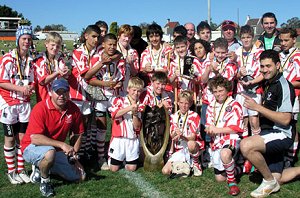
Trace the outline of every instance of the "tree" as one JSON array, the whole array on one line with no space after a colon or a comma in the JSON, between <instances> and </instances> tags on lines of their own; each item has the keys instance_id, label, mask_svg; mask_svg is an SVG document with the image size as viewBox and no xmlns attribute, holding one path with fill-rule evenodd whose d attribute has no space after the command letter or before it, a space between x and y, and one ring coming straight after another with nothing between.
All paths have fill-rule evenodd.
<instances>
[{"instance_id":1,"label":"tree","mask_svg":"<svg viewBox=\"0 0 300 198\"><path fill-rule=\"evenodd\" d=\"M298 17L294 17L292 18L286 21L288 22L286 23L281 24L281 26L282 28L287 27L293 28L297 29L295 28L300 28L300 20Z\"/></svg>"},{"instance_id":2,"label":"tree","mask_svg":"<svg viewBox=\"0 0 300 198\"><path fill-rule=\"evenodd\" d=\"M117 22L112 22L110 25L109 29L109 33L111 33L117 36L118 28Z\"/></svg>"},{"instance_id":3,"label":"tree","mask_svg":"<svg viewBox=\"0 0 300 198\"><path fill-rule=\"evenodd\" d=\"M31 25L31 21L26 18L24 18L23 14L13 10L13 9L5 5L3 6L0 5L0 17L18 17L22 18L21 24L24 25Z\"/></svg>"},{"instance_id":4,"label":"tree","mask_svg":"<svg viewBox=\"0 0 300 198\"><path fill-rule=\"evenodd\" d=\"M42 29L38 24L34 29L33 31L36 32L42 31Z\"/></svg>"},{"instance_id":5,"label":"tree","mask_svg":"<svg viewBox=\"0 0 300 198\"><path fill-rule=\"evenodd\" d=\"M54 30L59 31L67 31L67 28L61 24L50 24L52 25L47 25L42 29L45 31L50 31Z\"/></svg>"},{"instance_id":6,"label":"tree","mask_svg":"<svg viewBox=\"0 0 300 198\"><path fill-rule=\"evenodd\" d=\"M150 24L145 22L141 23L140 22L139 26L142 30L142 34L145 35L146 33L146 31L148 27Z\"/></svg>"}]
</instances>

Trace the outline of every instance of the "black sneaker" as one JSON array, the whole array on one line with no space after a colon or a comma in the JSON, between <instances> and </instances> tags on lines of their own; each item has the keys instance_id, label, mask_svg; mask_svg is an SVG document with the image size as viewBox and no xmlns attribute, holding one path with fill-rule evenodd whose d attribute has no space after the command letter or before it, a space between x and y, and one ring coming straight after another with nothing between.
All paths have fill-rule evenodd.
<instances>
[{"instance_id":1,"label":"black sneaker","mask_svg":"<svg viewBox=\"0 0 300 198\"><path fill-rule=\"evenodd\" d=\"M40 192L41 192L43 196L47 197L54 196L54 191L53 187L50 182L44 183L42 182L40 185Z\"/></svg>"},{"instance_id":2,"label":"black sneaker","mask_svg":"<svg viewBox=\"0 0 300 198\"><path fill-rule=\"evenodd\" d=\"M32 172L30 176L30 181L33 183L40 183L41 181L41 175L39 170L38 167L37 167L34 165L32 165Z\"/></svg>"}]
</instances>

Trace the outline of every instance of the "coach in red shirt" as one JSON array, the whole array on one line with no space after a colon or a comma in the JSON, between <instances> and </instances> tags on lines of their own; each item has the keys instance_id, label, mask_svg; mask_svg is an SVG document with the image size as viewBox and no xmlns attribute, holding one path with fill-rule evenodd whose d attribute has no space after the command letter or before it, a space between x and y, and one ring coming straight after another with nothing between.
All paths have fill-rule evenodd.
<instances>
[{"instance_id":1,"label":"coach in red shirt","mask_svg":"<svg viewBox=\"0 0 300 198\"><path fill-rule=\"evenodd\" d=\"M82 134L84 131L83 123L80 111L76 105L69 100L69 85L67 81L63 79L58 79L54 81L53 80L51 97L36 104L31 113L28 127L24 137L21 142L24 158L27 162L33 164L33 169L30 178L33 183L40 182L40 190L43 196L47 196L48 197L54 195L54 190L50 183L49 170L52 174L56 174L69 181L78 181L84 179L85 175L83 168L79 162L76 154L80 148ZM74 144L70 145L64 142L69 134L69 137Z\"/></svg>"}]
</instances>

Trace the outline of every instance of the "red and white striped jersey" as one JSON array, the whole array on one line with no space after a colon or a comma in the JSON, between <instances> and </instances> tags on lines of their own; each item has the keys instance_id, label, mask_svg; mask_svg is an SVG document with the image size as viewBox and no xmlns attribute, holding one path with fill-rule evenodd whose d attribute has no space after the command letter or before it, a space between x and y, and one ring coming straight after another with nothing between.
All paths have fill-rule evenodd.
<instances>
[{"instance_id":1,"label":"red and white striped jersey","mask_svg":"<svg viewBox=\"0 0 300 198\"><path fill-rule=\"evenodd\" d=\"M291 82L298 81L300 80L300 50L297 48L293 48L289 49L289 54L286 54L283 52L280 53L281 67L283 72L283 76L289 81ZM298 95L299 97L299 89L295 89L297 97Z\"/></svg>"},{"instance_id":2,"label":"red and white striped jersey","mask_svg":"<svg viewBox=\"0 0 300 198\"><path fill-rule=\"evenodd\" d=\"M201 138L200 131L200 117L196 112L192 111L189 110L185 115L182 115L179 110L175 113L171 115L170 120L170 133L172 133L175 129L179 128L183 133L183 136L187 137L191 135L193 132L196 136L196 141L200 143L199 145L203 146L205 144ZM179 150L183 148L183 146L181 145L187 145L185 144L181 144L180 141L184 141L182 140L178 141L175 142L174 146L176 150ZM202 148L199 149L203 149L203 147Z\"/></svg>"},{"instance_id":3,"label":"red and white striped jersey","mask_svg":"<svg viewBox=\"0 0 300 198\"><path fill-rule=\"evenodd\" d=\"M110 112L112 117L113 122L112 127L112 137L123 137L132 139L137 137L139 135L140 129L138 130L134 130L133 125L133 116L131 111L117 118L116 119L116 115L118 111L127 107L131 105L129 98L127 96L125 97L118 97L113 100L112 105L109 109ZM141 114L142 113L138 112L138 118L142 119L141 118Z\"/></svg>"},{"instance_id":4,"label":"red and white striped jersey","mask_svg":"<svg viewBox=\"0 0 300 198\"><path fill-rule=\"evenodd\" d=\"M214 136L211 141L213 150L217 149L222 148L223 145L225 141L230 140L230 144L234 146L236 145L236 140L239 139L239 133L241 134L243 131L243 117L242 106L230 96L228 96L228 97L224 103L222 104L219 103L215 100L210 103L207 109L206 118L206 126L214 125L215 126L219 128L223 128L228 127L237 133L229 134L219 134Z\"/></svg>"},{"instance_id":5,"label":"red and white striped jersey","mask_svg":"<svg viewBox=\"0 0 300 198\"><path fill-rule=\"evenodd\" d=\"M257 78L260 74L260 58L259 60L260 55L263 51L263 49L259 48L258 48L254 45L251 50L251 51L245 54L243 54L243 48L242 46L237 49L236 52L237 58L238 72L241 68L242 67L246 67L247 75L249 75L254 78ZM243 85L242 85L240 81L239 81L237 85L237 91L238 93L244 91ZM261 93L262 90L261 89L257 89L258 93Z\"/></svg>"},{"instance_id":6,"label":"red and white striped jersey","mask_svg":"<svg viewBox=\"0 0 300 198\"><path fill-rule=\"evenodd\" d=\"M128 82L131 76L131 70L134 68L137 73L139 70L139 57L138 52L129 45L127 51L128 52L122 52L121 48L120 47L121 44L118 44L117 49L117 50L121 52L123 56L122 59L124 59L126 61L125 72L125 76L123 84L123 90L125 93L128 85ZM134 61L133 63L133 67L132 69L130 65L127 61L127 57L129 56L133 57Z\"/></svg>"},{"instance_id":7,"label":"red and white striped jersey","mask_svg":"<svg viewBox=\"0 0 300 198\"><path fill-rule=\"evenodd\" d=\"M10 52L4 55L0 63L0 83L10 83L16 85L23 86L30 85L34 83L34 70L32 64L33 59L29 54L25 61L19 60L23 63L19 63L18 56L19 58L16 48ZM8 106L11 106L25 102L30 102L30 96L24 96L23 93L15 91L11 91L1 88L0 89L0 110Z\"/></svg>"},{"instance_id":8,"label":"red and white striped jersey","mask_svg":"<svg viewBox=\"0 0 300 198\"><path fill-rule=\"evenodd\" d=\"M94 56L97 54L97 49L95 48L91 51L89 52L83 43L79 48L73 50L72 63L72 68L73 66L72 73L68 79L70 86L70 96L72 100L75 100L86 101L86 94L84 90L87 85L87 83L83 77L82 76L92 67L93 63L92 61Z\"/></svg>"},{"instance_id":9,"label":"red and white striped jersey","mask_svg":"<svg viewBox=\"0 0 300 198\"><path fill-rule=\"evenodd\" d=\"M153 87L154 86L151 85L147 86L145 91L141 94L140 98L140 102L141 104L139 108L139 111L143 111L145 109L146 105L150 106L152 109L155 105L156 106L162 102L163 101L167 101L171 106L172 102L171 99L167 92L165 91L163 91L160 97L157 97L154 93ZM169 111L170 113L172 109L169 109Z\"/></svg>"},{"instance_id":10,"label":"red and white striped jersey","mask_svg":"<svg viewBox=\"0 0 300 198\"><path fill-rule=\"evenodd\" d=\"M40 83L45 81L46 77L59 70L60 69L62 70L65 66L65 62L62 56L58 55L54 58L54 64L50 64L45 52L44 52L33 61L34 70L36 75L37 84L36 88L37 102L44 100L49 96L51 96L51 84L53 83L49 83L46 85L41 85Z\"/></svg>"},{"instance_id":11,"label":"red and white striped jersey","mask_svg":"<svg viewBox=\"0 0 300 198\"><path fill-rule=\"evenodd\" d=\"M120 60L112 62L108 65L103 65L99 71L98 71L93 79L97 79L103 81L108 81L111 79L114 81L118 82L122 81L123 82L125 78L125 61L124 59L120 59ZM103 86L101 87L104 94L109 97L112 96L117 96L119 95L119 91L109 87L105 87ZM101 61L101 57L104 51L102 48L98 54L94 56L92 60L93 64L98 63L96 62Z\"/></svg>"},{"instance_id":12,"label":"red and white striped jersey","mask_svg":"<svg viewBox=\"0 0 300 198\"><path fill-rule=\"evenodd\" d=\"M141 55L141 59L140 68L142 69L146 67L146 63L147 65L149 63L154 70L169 70L171 59L172 53L171 55L172 49L172 48L168 46L168 47L161 45L161 47L159 51L155 54L153 51L151 46L149 46L143 51ZM148 76L150 77L153 75L150 73L148 73Z\"/></svg>"},{"instance_id":13,"label":"red and white striped jersey","mask_svg":"<svg viewBox=\"0 0 300 198\"><path fill-rule=\"evenodd\" d=\"M212 64L216 62L217 62L218 66L220 69L219 71L220 75L230 81L233 81L237 73L237 68L236 63L232 62L227 58L220 63L218 63L215 59L214 62ZM209 102L214 100L214 97L212 93L210 92L208 87L207 84L203 84L203 91L202 98L202 102L206 104L209 104ZM217 75L213 72L210 72L209 76L209 80Z\"/></svg>"},{"instance_id":14,"label":"red and white striped jersey","mask_svg":"<svg viewBox=\"0 0 300 198\"><path fill-rule=\"evenodd\" d=\"M191 68L193 76L188 76L189 78L179 77L178 80L178 86L179 90L185 90L189 89L190 90L194 90L194 84L192 80L190 78L194 79L197 80L201 77L202 73L200 60L196 58L194 58L193 61ZM178 57L176 57L176 58L172 60L170 65L170 69L168 72L168 77L170 78L175 75L176 70L179 70L181 75L183 75L184 67L184 59L182 59Z\"/></svg>"}]
</instances>

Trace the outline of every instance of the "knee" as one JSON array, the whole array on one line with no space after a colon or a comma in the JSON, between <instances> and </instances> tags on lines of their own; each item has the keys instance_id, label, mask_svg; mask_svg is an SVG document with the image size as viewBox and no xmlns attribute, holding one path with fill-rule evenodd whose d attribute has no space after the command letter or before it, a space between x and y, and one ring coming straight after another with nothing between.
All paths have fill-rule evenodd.
<instances>
[{"instance_id":1,"label":"knee","mask_svg":"<svg viewBox=\"0 0 300 198\"><path fill-rule=\"evenodd\" d=\"M222 149L220 153L221 158L224 163L225 160L227 164L227 160L228 161L232 159L232 151L229 149Z\"/></svg>"},{"instance_id":2,"label":"knee","mask_svg":"<svg viewBox=\"0 0 300 198\"><path fill-rule=\"evenodd\" d=\"M240 149L243 155L247 155L250 150L252 150L253 147L251 141L249 140L250 138L251 137L244 139L240 142Z\"/></svg>"},{"instance_id":3,"label":"knee","mask_svg":"<svg viewBox=\"0 0 300 198\"><path fill-rule=\"evenodd\" d=\"M136 171L137 167L136 165L126 165L125 168L127 171L131 171L132 172Z\"/></svg>"},{"instance_id":4,"label":"knee","mask_svg":"<svg viewBox=\"0 0 300 198\"><path fill-rule=\"evenodd\" d=\"M222 182L226 181L226 177L225 177L222 175L215 175L215 178L217 182Z\"/></svg>"},{"instance_id":5,"label":"knee","mask_svg":"<svg viewBox=\"0 0 300 198\"><path fill-rule=\"evenodd\" d=\"M170 175L171 173L171 172L170 168L169 168L165 166L164 166L162 170L162 174L165 175Z\"/></svg>"},{"instance_id":6,"label":"knee","mask_svg":"<svg viewBox=\"0 0 300 198\"><path fill-rule=\"evenodd\" d=\"M51 150L50 150L47 152L46 153L43 160L44 160L48 163L54 163L56 151L53 149Z\"/></svg>"},{"instance_id":7,"label":"knee","mask_svg":"<svg viewBox=\"0 0 300 198\"><path fill-rule=\"evenodd\" d=\"M188 141L188 148L189 152L194 154L195 152L196 154L199 149L199 147L198 144L195 142L197 141Z\"/></svg>"},{"instance_id":8,"label":"knee","mask_svg":"<svg viewBox=\"0 0 300 198\"><path fill-rule=\"evenodd\" d=\"M110 167L110 171L115 172L117 172L119 170L119 166L117 166L111 165Z\"/></svg>"}]
</instances>

